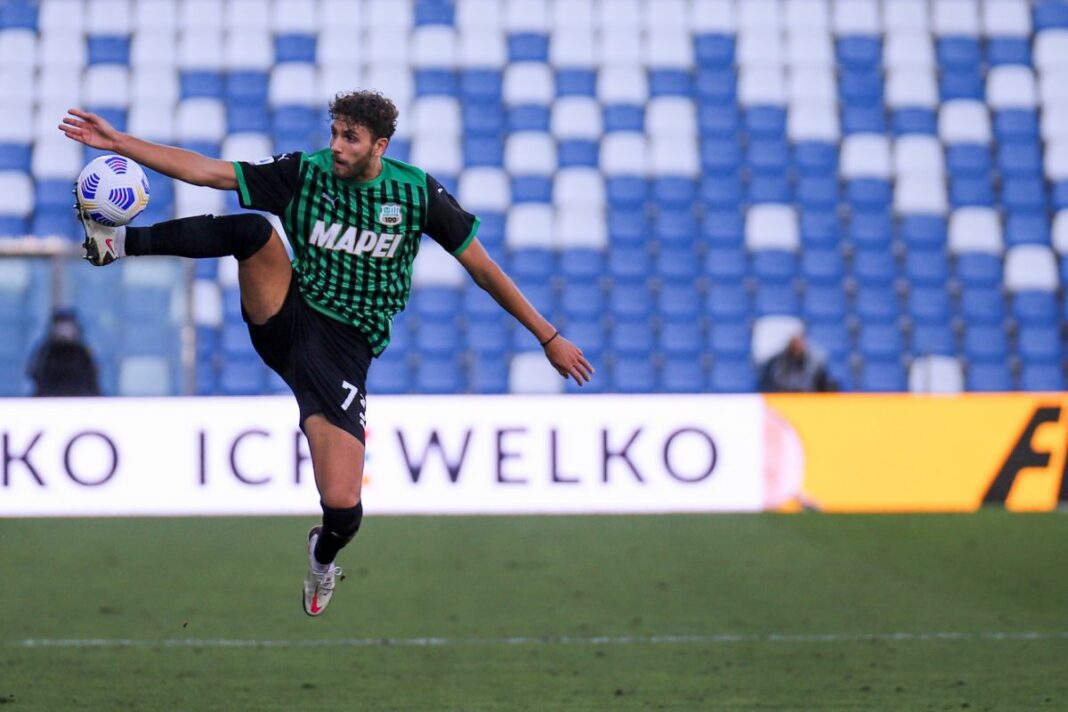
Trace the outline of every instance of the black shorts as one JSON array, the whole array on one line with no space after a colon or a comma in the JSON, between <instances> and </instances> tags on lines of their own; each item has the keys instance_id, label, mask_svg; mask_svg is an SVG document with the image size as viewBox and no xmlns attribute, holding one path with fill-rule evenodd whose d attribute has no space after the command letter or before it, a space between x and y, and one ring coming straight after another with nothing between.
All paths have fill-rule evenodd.
<instances>
[{"instance_id":1,"label":"black shorts","mask_svg":"<svg viewBox=\"0 0 1068 712\"><path fill-rule=\"evenodd\" d=\"M255 325L249 322L247 314L242 310L255 349L266 364L280 375L293 392L298 404L301 430L308 416L321 414L331 423L351 433L364 443L366 400L365 386L368 368L373 355L368 341L359 329L327 316L309 306L301 296L294 275L281 309L263 325Z\"/></svg>"}]
</instances>

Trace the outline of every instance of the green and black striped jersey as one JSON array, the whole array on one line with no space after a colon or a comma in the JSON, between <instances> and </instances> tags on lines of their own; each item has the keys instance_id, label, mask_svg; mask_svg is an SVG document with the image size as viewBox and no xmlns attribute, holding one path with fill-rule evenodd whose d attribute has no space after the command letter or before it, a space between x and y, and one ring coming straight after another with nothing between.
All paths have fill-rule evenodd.
<instances>
[{"instance_id":1,"label":"green and black striped jersey","mask_svg":"<svg viewBox=\"0 0 1068 712\"><path fill-rule=\"evenodd\" d=\"M278 214L293 249L293 267L301 294L310 306L331 317L355 326L365 334L376 356L389 344L392 317L406 306L410 293L413 262L419 248L421 234L426 234L456 257L464 251L477 232L479 219L463 210L454 199L431 175L413 165L383 157L382 170L377 178L362 183L333 177L331 150L325 149L311 154L289 153L255 162L234 162L241 206Z\"/></svg>"}]
</instances>

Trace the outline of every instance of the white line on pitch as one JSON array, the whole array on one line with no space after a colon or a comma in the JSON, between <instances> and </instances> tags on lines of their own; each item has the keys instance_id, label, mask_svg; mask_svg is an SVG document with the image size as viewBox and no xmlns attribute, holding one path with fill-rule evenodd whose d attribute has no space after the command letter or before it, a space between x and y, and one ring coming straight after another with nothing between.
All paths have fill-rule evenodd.
<instances>
[{"instance_id":1,"label":"white line on pitch","mask_svg":"<svg viewBox=\"0 0 1068 712\"><path fill-rule=\"evenodd\" d=\"M887 633L768 634L764 635L726 634L704 635L606 636L519 636L496 638L445 638L441 637L395 638L283 639L210 639L184 638L156 639L86 638L73 639L34 638L0 641L0 646L23 648L318 648L375 647L521 646L532 645L626 645L780 643L829 643L867 641L873 642L982 641L1041 641L1068 640L1068 632L893 632Z\"/></svg>"}]
</instances>

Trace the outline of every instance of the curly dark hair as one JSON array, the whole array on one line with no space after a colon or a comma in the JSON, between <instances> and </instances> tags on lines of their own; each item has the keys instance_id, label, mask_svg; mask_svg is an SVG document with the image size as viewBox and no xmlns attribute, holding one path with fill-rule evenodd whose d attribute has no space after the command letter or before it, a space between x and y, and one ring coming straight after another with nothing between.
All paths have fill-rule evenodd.
<instances>
[{"instance_id":1,"label":"curly dark hair","mask_svg":"<svg viewBox=\"0 0 1068 712\"><path fill-rule=\"evenodd\" d=\"M339 92L329 104L330 119L341 119L356 125L361 125L368 129L374 139L391 138L396 129L398 110L392 101L377 91L363 90L350 92Z\"/></svg>"}]
</instances>

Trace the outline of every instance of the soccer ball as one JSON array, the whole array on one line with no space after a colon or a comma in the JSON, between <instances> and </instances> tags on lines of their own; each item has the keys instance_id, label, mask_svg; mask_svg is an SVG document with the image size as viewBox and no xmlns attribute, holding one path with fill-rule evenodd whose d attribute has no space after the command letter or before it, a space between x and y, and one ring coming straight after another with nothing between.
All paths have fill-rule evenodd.
<instances>
[{"instance_id":1,"label":"soccer ball","mask_svg":"<svg viewBox=\"0 0 1068 712\"><path fill-rule=\"evenodd\" d=\"M111 227L126 225L144 210L148 203L150 191L148 179L140 165L131 159L117 155L106 155L97 158L87 164L78 177L76 184L77 197L80 206L88 212L90 218L96 222Z\"/></svg>"}]
</instances>

